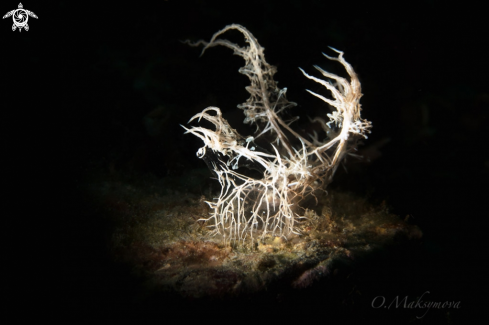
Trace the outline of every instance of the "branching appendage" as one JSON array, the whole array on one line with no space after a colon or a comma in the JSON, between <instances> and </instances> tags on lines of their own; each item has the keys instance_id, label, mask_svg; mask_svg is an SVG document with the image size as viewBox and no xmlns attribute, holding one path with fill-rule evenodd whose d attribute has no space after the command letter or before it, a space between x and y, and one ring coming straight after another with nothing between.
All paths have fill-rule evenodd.
<instances>
[{"instance_id":1,"label":"branching appendage","mask_svg":"<svg viewBox=\"0 0 489 325\"><path fill-rule=\"evenodd\" d=\"M213 229L213 234L222 236L225 242L243 242L269 236L289 237L293 233L298 234L297 225L301 220L299 205L304 199L315 195L317 190L324 190L331 181L337 167L345 156L356 148L358 139L367 137L372 123L361 118L359 101L362 95L359 81L352 67L343 57L343 52L333 49L340 56L327 58L343 65L350 77L350 81L316 67L328 81L311 76L301 70L306 77L320 83L331 92L332 99L308 91L333 107L333 112L326 114L330 121L317 117L311 121L319 123L326 134L322 140L316 132L308 140L289 127L298 117L286 122L281 117L283 110L297 105L285 99L286 89L279 89L273 77L277 69L267 63L264 56L264 49L250 32L242 26L233 24L216 33L209 42L200 41L192 45L205 45L202 53L211 46L222 45L232 49L234 53L244 58L245 66L238 71L250 79L251 85L245 89L252 95L246 102L237 106L244 110L245 118L244 123L256 124L255 136L244 137L237 133L222 116L220 109L216 107L208 107L188 121L205 119L214 125L215 130L199 127L185 128L187 133L192 133L203 140L205 146L198 150L197 156L202 159L209 149L219 154L217 160L211 163L221 185L220 195L212 202L207 202L212 209L210 217L204 219ZM259 166L264 171L262 179L255 179L237 171L241 159ZM217 37L231 29L240 30L249 46L243 47ZM268 153L256 150L253 141L265 136L272 137Z\"/></svg>"}]
</instances>

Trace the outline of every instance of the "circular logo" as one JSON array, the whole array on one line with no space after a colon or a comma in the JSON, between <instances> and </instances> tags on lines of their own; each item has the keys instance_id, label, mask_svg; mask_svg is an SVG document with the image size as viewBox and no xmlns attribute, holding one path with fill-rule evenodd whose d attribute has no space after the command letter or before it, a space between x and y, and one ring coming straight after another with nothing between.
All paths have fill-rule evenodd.
<instances>
[{"instance_id":1,"label":"circular logo","mask_svg":"<svg viewBox=\"0 0 489 325\"><path fill-rule=\"evenodd\" d=\"M16 9L13 15L13 19L14 23L16 26L21 28L25 26L26 25L28 20L28 16L27 12L23 9Z\"/></svg>"}]
</instances>

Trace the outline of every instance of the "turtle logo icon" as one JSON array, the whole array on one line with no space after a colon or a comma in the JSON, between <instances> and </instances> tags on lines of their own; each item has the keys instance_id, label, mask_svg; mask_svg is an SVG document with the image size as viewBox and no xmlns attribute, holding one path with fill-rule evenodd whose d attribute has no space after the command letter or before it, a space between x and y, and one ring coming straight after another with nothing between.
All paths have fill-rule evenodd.
<instances>
[{"instance_id":1,"label":"turtle logo icon","mask_svg":"<svg viewBox=\"0 0 489 325\"><path fill-rule=\"evenodd\" d=\"M28 17L30 16L37 19L38 17L31 11L23 9L23 7L22 3L19 3L18 8L8 12L8 13L3 16L3 19L12 16L14 24L12 26L12 31L15 31L17 27L18 28L20 33L23 27L27 32L29 29L29 27L27 23L28 21Z\"/></svg>"}]
</instances>

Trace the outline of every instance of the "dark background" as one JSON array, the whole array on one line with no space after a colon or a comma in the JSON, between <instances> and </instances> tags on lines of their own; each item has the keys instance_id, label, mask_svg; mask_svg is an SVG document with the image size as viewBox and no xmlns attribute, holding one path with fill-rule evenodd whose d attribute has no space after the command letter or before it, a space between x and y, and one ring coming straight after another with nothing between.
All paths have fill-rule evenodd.
<instances>
[{"instance_id":1,"label":"dark background","mask_svg":"<svg viewBox=\"0 0 489 325\"><path fill-rule=\"evenodd\" d=\"M91 213L81 190L93 169L117 170L150 174L156 178L179 177L205 165L194 156L201 140L184 134L180 125L209 105L220 107L234 127L244 118L235 105L246 101L247 78L237 72L244 62L225 48L213 48L199 59L200 51L179 42L183 40L206 40L229 23L242 24L252 32L266 50L267 62L278 67L279 87L288 87L287 98L300 104L293 112L302 117L297 126L307 130L307 117L316 115L325 107L304 89L325 93L320 86L302 76L299 67L314 75L314 63L338 74L343 70L326 60L320 53L334 54L327 46L340 49L359 75L364 95L362 116L373 122L372 132L364 147L389 139L380 150L382 156L368 163L352 162L347 173L339 173L331 187L368 197L375 204L385 201L392 212L403 218L408 215L425 232L421 247L362 266L369 282L363 285L366 292L356 305L345 305L342 316L363 319L411 320L396 310L373 310L369 304L374 296L419 295L429 290L434 301L461 301L463 307L452 316L463 320L477 312L476 303L483 301L482 282L478 282L487 254L482 243L486 212L489 160L486 138L489 104L487 55L488 31L480 8L461 3L457 8L440 1L406 2L386 5L346 3L342 5L321 1L245 1L219 5L210 1L170 1L99 4L59 1L55 3L23 2L24 8L33 11L40 19L29 18L30 31L11 32L11 18L1 21L2 170L4 182L4 266L14 274L4 281L16 293L12 301L17 306L49 306L41 310L49 316L89 317L139 315L143 318L162 313L179 312L179 308L166 309L157 303L133 304L131 295L139 283L109 261L105 253L106 225ZM295 308L281 308L299 317L328 314L328 307L314 297L315 290L298 293L304 303L289 302ZM142 120L151 112L157 115L161 126L151 135ZM425 323L448 322L447 310L442 310ZM17 8L17 2L0 5L4 12ZM226 38L243 43L238 33L229 33ZM197 306L187 301L176 306L188 308ZM217 310L205 311L200 316L206 318ZM259 303L271 303L264 298Z\"/></svg>"}]
</instances>

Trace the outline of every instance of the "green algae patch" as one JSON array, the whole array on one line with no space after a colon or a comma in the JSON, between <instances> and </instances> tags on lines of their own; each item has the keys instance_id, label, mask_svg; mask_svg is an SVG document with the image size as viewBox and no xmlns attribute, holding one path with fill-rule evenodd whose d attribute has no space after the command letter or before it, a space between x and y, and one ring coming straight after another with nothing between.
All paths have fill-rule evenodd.
<instances>
[{"instance_id":1,"label":"green algae patch","mask_svg":"<svg viewBox=\"0 0 489 325\"><path fill-rule=\"evenodd\" d=\"M318 204L309 209L304 210L299 228L301 234L293 234L287 238L269 236L245 245L228 243L218 236L211 236L209 225L199 220L209 215L209 206L205 202L213 198L190 192L181 192L170 189L165 182L152 177L118 177L99 178L91 183L88 190L104 216L110 221L111 226L108 247L114 261L128 265L135 275L144 278L151 292L171 292L186 297L229 297L261 292L273 287L288 288L293 290L312 286L318 281L329 278L337 269L367 259L376 252L419 241L422 236L421 230L389 212L384 205L372 206L366 200L347 193L330 192L319 199Z\"/></svg>"}]
</instances>

